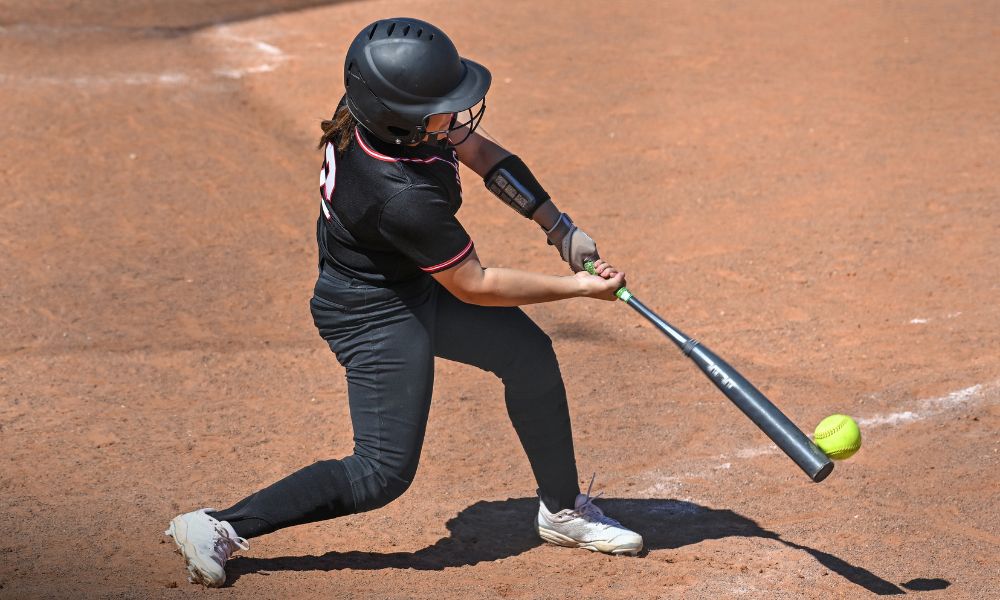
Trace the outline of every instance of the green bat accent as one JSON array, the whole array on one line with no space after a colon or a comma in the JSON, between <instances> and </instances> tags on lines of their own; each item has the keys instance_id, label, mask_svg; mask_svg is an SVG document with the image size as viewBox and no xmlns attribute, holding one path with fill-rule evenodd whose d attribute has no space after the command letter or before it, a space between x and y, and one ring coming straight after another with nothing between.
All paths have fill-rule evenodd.
<instances>
[{"instance_id":1,"label":"green bat accent","mask_svg":"<svg viewBox=\"0 0 1000 600\"><path fill-rule=\"evenodd\" d=\"M616 291L615 294L619 299L626 303L628 303L632 296L630 292L627 288L623 286ZM593 261L586 261L584 264L585 269L592 275L596 275Z\"/></svg>"}]
</instances>

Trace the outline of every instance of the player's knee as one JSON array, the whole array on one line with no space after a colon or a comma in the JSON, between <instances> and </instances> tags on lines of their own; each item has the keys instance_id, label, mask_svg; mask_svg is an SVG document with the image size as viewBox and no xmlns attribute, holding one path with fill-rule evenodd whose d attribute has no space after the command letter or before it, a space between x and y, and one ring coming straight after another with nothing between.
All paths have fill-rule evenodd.
<instances>
[{"instance_id":1,"label":"player's knee","mask_svg":"<svg viewBox=\"0 0 1000 600\"><path fill-rule=\"evenodd\" d=\"M359 511L371 510L385 506L405 493L412 483L416 472L416 461L400 465L389 464L371 459L366 459L369 474L360 481L355 483L355 493Z\"/></svg>"},{"instance_id":2,"label":"player's knee","mask_svg":"<svg viewBox=\"0 0 1000 600\"><path fill-rule=\"evenodd\" d=\"M413 480L413 473L407 473L392 469L386 469L381 472L381 491L379 498L380 506L387 504L403 495L411 485Z\"/></svg>"}]
</instances>

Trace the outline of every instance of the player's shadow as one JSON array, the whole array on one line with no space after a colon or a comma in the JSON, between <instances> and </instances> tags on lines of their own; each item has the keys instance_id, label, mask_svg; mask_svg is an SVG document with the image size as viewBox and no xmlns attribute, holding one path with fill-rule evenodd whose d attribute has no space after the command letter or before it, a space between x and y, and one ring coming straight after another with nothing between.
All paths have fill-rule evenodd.
<instances>
[{"instance_id":1,"label":"player's shadow","mask_svg":"<svg viewBox=\"0 0 1000 600\"><path fill-rule=\"evenodd\" d=\"M439 570L450 567L468 566L515 556L542 544L532 526L538 507L537 498L519 498L502 501L480 501L468 507L446 523L450 535L419 551L387 553L348 551L342 552L332 551L320 556L291 556L271 558L233 557L227 568L231 583L244 574L279 571L308 571L400 569ZM599 503L609 514L640 532L646 541L643 555L651 550L680 548L707 540L736 536L769 539L809 554L830 571L876 595L906 594L903 589L865 569L826 552L783 539L777 534L761 527L754 521L729 510L714 510L686 501L651 499L602 499ZM945 587L951 584L945 580L934 580Z\"/></svg>"}]
</instances>

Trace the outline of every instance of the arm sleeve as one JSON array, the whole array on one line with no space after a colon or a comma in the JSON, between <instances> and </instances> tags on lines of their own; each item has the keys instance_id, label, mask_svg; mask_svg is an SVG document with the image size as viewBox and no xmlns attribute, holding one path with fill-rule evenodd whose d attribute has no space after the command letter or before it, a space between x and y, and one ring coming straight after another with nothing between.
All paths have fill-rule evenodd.
<instances>
[{"instance_id":1,"label":"arm sleeve","mask_svg":"<svg viewBox=\"0 0 1000 600\"><path fill-rule=\"evenodd\" d=\"M379 230L388 242L417 265L423 272L432 273L443 271L458 264L473 251L472 239L456 218L442 191L432 187L419 185L407 188L389 199L383 206L379 221Z\"/></svg>"}]
</instances>

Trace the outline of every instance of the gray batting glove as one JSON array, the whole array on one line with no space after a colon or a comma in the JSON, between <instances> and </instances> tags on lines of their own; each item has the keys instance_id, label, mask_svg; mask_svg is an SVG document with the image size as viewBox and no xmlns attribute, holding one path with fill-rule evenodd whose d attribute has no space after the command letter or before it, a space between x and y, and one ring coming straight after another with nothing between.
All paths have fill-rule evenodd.
<instances>
[{"instance_id":1,"label":"gray batting glove","mask_svg":"<svg viewBox=\"0 0 1000 600\"><path fill-rule=\"evenodd\" d=\"M551 229L545 230L549 243L558 249L563 260L567 262L573 271L577 272L585 270L583 262L597 260L599 256L596 245L593 239L575 225L566 213L561 213L558 219Z\"/></svg>"}]
</instances>

